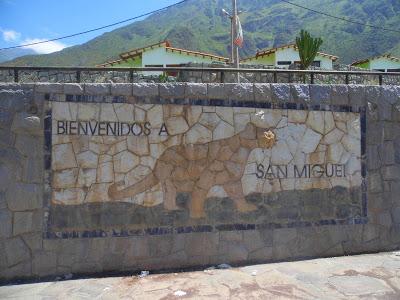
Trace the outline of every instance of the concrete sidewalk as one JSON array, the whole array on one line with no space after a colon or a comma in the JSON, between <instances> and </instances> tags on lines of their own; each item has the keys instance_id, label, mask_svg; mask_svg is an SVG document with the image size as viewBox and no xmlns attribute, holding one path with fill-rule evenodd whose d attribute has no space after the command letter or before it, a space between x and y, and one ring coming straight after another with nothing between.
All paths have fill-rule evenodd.
<instances>
[{"instance_id":1,"label":"concrete sidewalk","mask_svg":"<svg viewBox=\"0 0 400 300\"><path fill-rule=\"evenodd\" d=\"M211 269L195 272L152 275L143 277L119 277L96 279L86 279L7 286L0 287L0 299L149 299L153 300L162 299L284 299L400 299L400 252L385 253L322 259L294 262L267 264L228 269Z\"/></svg>"}]
</instances>

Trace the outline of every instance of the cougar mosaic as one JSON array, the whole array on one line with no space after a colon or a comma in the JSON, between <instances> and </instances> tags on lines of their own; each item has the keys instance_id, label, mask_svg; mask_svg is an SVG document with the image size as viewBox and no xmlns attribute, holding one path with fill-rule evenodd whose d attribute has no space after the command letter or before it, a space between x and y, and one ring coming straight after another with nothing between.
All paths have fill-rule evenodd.
<instances>
[{"instance_id":1,"label":"cougar mosaic","mask_svg":"<svg viewBox=\"0 0 400 300\"><path fill-rule=\"evenodd\" d=\"M160 183L164 194L164 208L168 210L175 210L180 209L176 203L176 197L178 193L191 193L191 200L189 206L191 218L200 218L205 217L204 204L209 190L215 186L222 186L226 193L234 202L238 211L245 212L256 210L256 206L246 202L243 192L241 181L250 152L254 149L266 147L265 129L255 127L252 123L248 123L243 131L229 138L210 142L205 144L178 145L167 149L156 162L153 172L136 184L123 188L123 181L110 186L108 193L112 200L122 199L132 197L148 190Z\"/></svg>"}]
</instances>

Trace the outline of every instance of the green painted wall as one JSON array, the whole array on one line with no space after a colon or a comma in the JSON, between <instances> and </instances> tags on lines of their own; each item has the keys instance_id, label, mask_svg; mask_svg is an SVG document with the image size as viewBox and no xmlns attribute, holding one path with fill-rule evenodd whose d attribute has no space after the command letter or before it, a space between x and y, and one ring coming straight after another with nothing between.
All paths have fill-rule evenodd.
<instances>
[{"instance_id":1,"label":"green painted wall","mask_svg":"<svg viewBox=\"0 0 400 300\"><path fill-rule=\"evenodd\" d=\"M354 65L357 67L366 69L370 69L370 63L369 61L361 64Z\"/></svg>"}]
</instances>

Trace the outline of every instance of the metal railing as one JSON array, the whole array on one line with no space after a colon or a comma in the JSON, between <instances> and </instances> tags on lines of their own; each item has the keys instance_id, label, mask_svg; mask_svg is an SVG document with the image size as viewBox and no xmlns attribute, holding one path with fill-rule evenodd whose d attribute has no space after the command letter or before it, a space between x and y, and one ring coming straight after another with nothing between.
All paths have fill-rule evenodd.
<instances>
[{"instance_id":1,"label":"metal railing","mask_svg":"<svg viewBox=\"0 0 400 300\"><path fill-rule=\"evenodd\" d=\"M0 72L7 72L13 76L13 81L17 83L20 82L20 75L24 72L30 71L33 72L67 72L74 75L75 80L72 81L80 84L83 72L116 72L126 74L127 82L134 83L135 74L139 74L145 72L163 72L167 74L174 74L175 78L180 78L183 72L219 73L220 82L224 82L225 75L238 73L241 74L272 74L272 82L279 83L279 75L283 74L288 75L289 78L294 75L301 76L305 79L307 77L309 83L314 84L316 75L335 75L345 77L342 83L349 84L352 76L373 76L378 78L379 85L383 85L385 77L395 77L400 83L400 72L388 72L366 71L344 71L322 70L298 70L276 69L265 69L214 67L154 67L132 68L110 67L112 68L92 67L33 67L29 66L23 67L18 67L0 66ZM0 77L0 82L2 81Z\"/></svg>"}]
</instances>

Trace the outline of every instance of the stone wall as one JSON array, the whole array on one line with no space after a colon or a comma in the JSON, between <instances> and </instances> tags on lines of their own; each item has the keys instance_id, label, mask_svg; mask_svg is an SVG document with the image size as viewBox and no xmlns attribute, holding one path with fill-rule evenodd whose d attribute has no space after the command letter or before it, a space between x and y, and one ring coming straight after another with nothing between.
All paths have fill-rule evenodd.
<instances>
[{"instance_id":1,"label":"stone wall","mask_svg":"<svg viewBox=\"0 0 400 300\"><path fill-rule=\"evenodd\" d=\"M205 83L233 83L237 81L237 76L235 72L203 71L182 71L178 75L170 76L146 75L140 72L134 72L131 79L129 72L107 71L103 71L101 69L94 71L80 71L79 83L153 83L178 82ZM50 83L74 83L78 82L77 71L52 70L50 71L40 70L29 70L19 71L18 80L21 83L33 83L37 82ZM241 83L275 83L274 73L243 73L240 74ZM346 80L346 75L331 74L329 75L319 74L314 74L314 84L345 84ZM299 84L312 82L309 74L305 76L301 75L280 73L276 77L276 83L295 83ZM351 75L349 78L349 84L375 85L379 85L379 77L375 75ZM8 69L0 70L0 82L6 82L10 83L14 82L14 69ZM388 76L383 73L383 85L400 85L400 76ZM212 68L220 68L225 66L218 64L198 64L190 63L181 67ZM364 69L341 65L336 67L335 70L340 71L367 71ZM261 65L242 65L241 68L255 69L270 69L270 67ZM322 70L313 67L314 70Z\"/></svg>"},{"instance_id":2,"label":"stone wall","mask_svg":"<svg viewBox=\"0 0 400 300\"><path fill-rule=\"evenodd\" d=\"M74 274L170 269L212 265L221 263L240 264L330 256L398 249L400 245L400 111L400 89L396 87L323 85L247 84L42 84L0 84L0 254L0 280ZM356 191L322 187L301 192L290 189L267 197L254 195L245 200L262 208L261 214L249 217L234 214L229 197L211 202L210 212L218 211L217 206L222 207L222 214L213 215L207 224L195 221L170 225L171 219L183 217L165 214L158 206L135 214L135 218L144 217L143 225L149 220L148 227L124 228L124 224L117 224L121 215L125 224L134 224L128 220L130 208L116 203L88 203L78 207L54 206L54 162L63 160L54 158L54 127L52 123L55 118L54 107L68 104L69 114L73 109L71 103L88 108L83 114L90 113L96 106L135 108L146 110L158 106L191 109L195 107L208 107L206 111L219 109L222 113L233 109L251 118L261 111L273 111L300 112L294 118L302 117L303 112L317 116L338 112L361 117L358 121L359 129L349 136L360 136L360 169L360 183L355 183ZM261 220L270 205L276 205L276 214L270 216L273 222ZM236 222L221 222L221 218L232 216ZM331 217L323 208L333 208ZM176 119L178 108L170 116Z\"/></svg>"}]
</instances>

